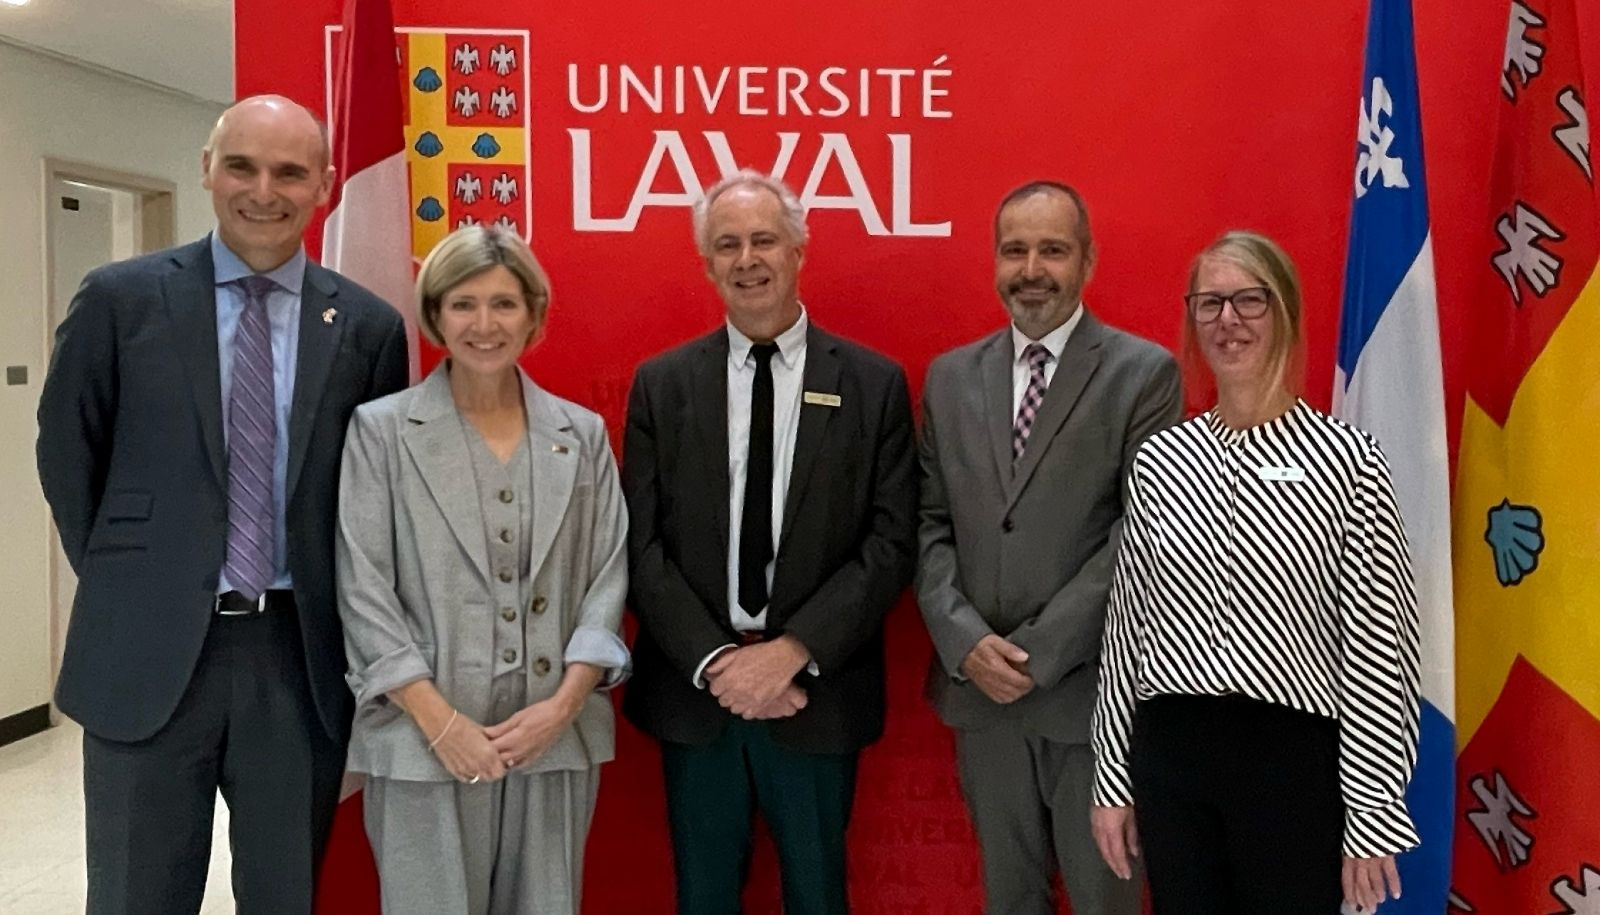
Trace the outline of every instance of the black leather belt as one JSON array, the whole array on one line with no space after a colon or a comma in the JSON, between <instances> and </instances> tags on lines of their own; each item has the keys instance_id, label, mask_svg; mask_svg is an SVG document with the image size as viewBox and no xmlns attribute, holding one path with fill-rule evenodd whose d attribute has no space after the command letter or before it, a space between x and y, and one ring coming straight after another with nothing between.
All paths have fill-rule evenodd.
<instances>
[{"instance_id":1,"label":"black leather belt","mask_svg":"<svg viewBox=\"0 0 1600 915\"><path fill-rule=\"evenodd\" d=\"M253 600L237 591L229 591L217 595L214 602L214 613L220 616L232 617L255 616L274 610L292 610L294 606L293 591L285 589L265 591Z\"/></svg>"}]
</instances>

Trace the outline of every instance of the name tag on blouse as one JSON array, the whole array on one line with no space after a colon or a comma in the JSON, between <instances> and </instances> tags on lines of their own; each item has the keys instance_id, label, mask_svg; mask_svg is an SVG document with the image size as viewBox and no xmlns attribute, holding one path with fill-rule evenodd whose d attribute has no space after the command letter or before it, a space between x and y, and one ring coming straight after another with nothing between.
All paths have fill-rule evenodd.
<instances>
[{"instance_id":1,"label":"name tag on blouse","mask_svg":"<svg viewBox=\"0 0 1600 915\"><path fill-rule=\"evenodd\" d=\"M1262 466L1257 468L1257 475L1260 480L1270 482L1291 482L1295 483L1304 482L1306 476L1304 468L1288 466Z\"/></svg>"}]
</instances>

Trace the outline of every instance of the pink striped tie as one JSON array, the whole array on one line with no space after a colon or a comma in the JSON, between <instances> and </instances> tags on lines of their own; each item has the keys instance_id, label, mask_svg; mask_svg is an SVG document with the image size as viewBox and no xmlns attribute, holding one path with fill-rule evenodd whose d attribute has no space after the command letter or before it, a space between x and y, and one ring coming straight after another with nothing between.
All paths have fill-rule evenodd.
<instances>
[{"instance_id":1,"label":"pink striped tie","mask_svg":"<svg viewBox=\"0 0 1600 915\"><path fill-rule=\"evenodd\" d=\"M1048 349L1040 343L1030 343L1024 348L1023 355L1029 364L1030 372L1029 382L1021 401L1013 426L1012 452L1013 458L1013 469L1024 453L1031 429L1041 405L1047 386L1045 371L1047 363L1053 358Z\"/></svg>"}]
</instances>

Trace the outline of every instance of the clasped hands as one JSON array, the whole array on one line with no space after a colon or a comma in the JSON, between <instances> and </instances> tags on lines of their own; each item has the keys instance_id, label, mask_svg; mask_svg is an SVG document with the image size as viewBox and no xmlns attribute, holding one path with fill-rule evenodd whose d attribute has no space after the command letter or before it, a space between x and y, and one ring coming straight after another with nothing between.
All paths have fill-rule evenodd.
<instances>
[{"instance_id":1,"label":"clasped hands","mask_svg":"<svg viewBox=\"0 0 1600 915\"><path fill-rule=\"evenodd\" d=\"M457 780L471 784L500 780L512 769L547 752L572 724L582 706L581 695L576 702L563 692L526 706L499 723L483 725L443 703L431 704L427 712L415 715L418 727L429 741L436 758Z\"/></svg>"},{"instance_id":2,"label":"clasped hands","mask_svg":"<svg viewBox=\"0 0 1600 915\"><path fill-rule=\"evenodd\" d=\"M960 672L991 700L999 704L1009 704L1018 700L1034 689L1035 683L1027 668L1028 652L996 634L991 633L982 637L961 663Z\"/></svg>"},{"instance_id":3,"label":"clasped hands","mask_svg":"<svg viewBox=\"0 0 1600 915\"><path fill-rule=\"evenodd\" d=\"M810 661L809 651L793 636L783 635L771 640L751 645L725 649L714 657L702 673L709 690L723 708L747 720L773 719L790 717L805 707L807 700L806 692L793 682L794 678Z\"/></svg>"}]
</instances>

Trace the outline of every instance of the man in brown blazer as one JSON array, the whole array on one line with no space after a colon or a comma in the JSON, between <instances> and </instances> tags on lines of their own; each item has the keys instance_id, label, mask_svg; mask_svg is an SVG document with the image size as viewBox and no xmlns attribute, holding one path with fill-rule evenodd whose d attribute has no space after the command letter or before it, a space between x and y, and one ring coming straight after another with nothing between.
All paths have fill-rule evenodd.
<instances>
[{"instance_id":1,"label":"man in brown blazer","mask_svg":"<svg viewBox=\"0 0 1600 915\"><path fill-rule=\"evenodd\" d=\"M1133 455L1143 438L1181 418L1177 364L1165 349L1102 324L1082 306L1081 293L1096 261L1087 213L1079 193L1064 184L1035 182L1016 189L1001 202L996 219L996 288L1012 321L1006 328L937 358L926 375L920 456L923 473L916 591L936 652L927 680L927 694L942 719L956 731L959 776L982 850L988 914L1047 915L1056 911L1049 882L1058 863L1076 915L1138 915L1138 886L1115 879L1097 852L1088 824L1093 758L1088 742L1105 608L1121 524L1123 483Z\"/></svg>"}]
</instances>

